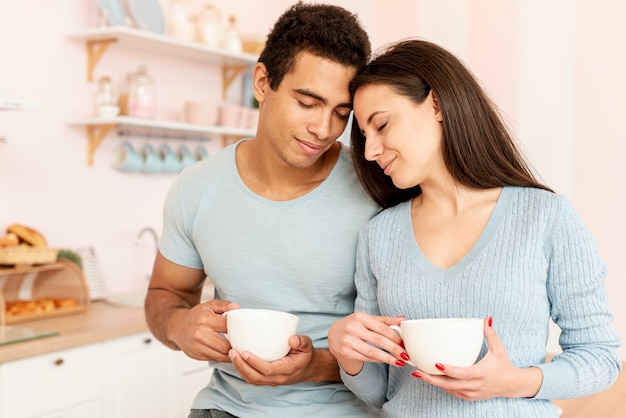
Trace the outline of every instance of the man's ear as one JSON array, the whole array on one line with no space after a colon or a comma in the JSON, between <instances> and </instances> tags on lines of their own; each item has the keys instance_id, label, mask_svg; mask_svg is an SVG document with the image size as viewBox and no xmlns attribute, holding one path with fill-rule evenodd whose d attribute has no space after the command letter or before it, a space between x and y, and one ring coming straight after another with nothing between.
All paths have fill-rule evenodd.
<instances>
[{"instance_id":1,"label":"man's ear","mask_svg":"<svg viewBox=\"0 0 626 418\"><path fill-rule=\"evenodd\" d=\"M269 86L269 82L267 74L267 69L264 63L257 63L253 70L252 82L253 92L256 99L261 104L265 99L268 92Z\"/></svg>"},{"instance_id":2,"label":"man's ear","mask_svg":"<svg viewBox=\"0 0 626 418\"><path fill-rule=\"evenodd\" d=\"M434 115L436 119L438 122L442 122L443 118L437 95L433 89L431 88L429 95L431 97Z\"/></svg>"}]
</instances>

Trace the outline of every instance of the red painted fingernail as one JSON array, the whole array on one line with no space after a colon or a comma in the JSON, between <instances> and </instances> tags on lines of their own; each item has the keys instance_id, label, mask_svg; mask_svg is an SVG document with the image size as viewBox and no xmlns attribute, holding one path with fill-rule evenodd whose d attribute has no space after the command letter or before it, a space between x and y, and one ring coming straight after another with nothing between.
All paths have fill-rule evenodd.
<instances>
[{"instance_id":1,"label":"red painted fingernail","mask_svg":"<svg viewBox=\"0 0 626 418\"><path fill-rule=\"evenodd\" d=\"M411 374L415 377L418 378L422 378L422 374L420 372L416 371L415 371Z\"/></svg>"},{"instance_id":2,"label":"red painted fingernail","mask_svg":"<svg viewBox=\"0 0 626 418\"><path fill-rule=\"evenodd\" d=\"M405 348L404 341L401 341L400 344L401 347L404 348Z\"/></svg>"},{"instance_id":3,"label":"red painted fingernail","mask_svg":"<svg viewBox=\"0 0 626 418\"><path fill-rule=\"evenodd\" d=\"M440 364L441 363L436 363L436 365L435 365L437 369L441 370L439 371L444 371L445 369L444 365Z\"/></svg>"},{"instance_id":4,"label":"red painted fingernail","mask_svg":"<svg viewBox=\"0 0 626 418\"><path fill-rule=\"evenodd\" d=\"M404 352L402 352L400 356L403 360L408 361L410 358L408 354Z\"/></svg>"},{"instance_id":5,"label":"red painted fingernail","mask_svg":"<svg viewBox=\"0 0 626 418\"><path fill-rule=\"evenodd\" d=\"M403 361L399 360L398 360L395 362L396 366L400 367L404 367L405 365L405 363Z\"/></svg>"},{"instance_id":6,"label":"red painted fingernail","mask_svg":"<svg viewBox=\"0 0 626 418\"><path fill-rule=\"evenodd\" d=\"M488 322L488 326L491 327L492 327L492 323L493 319L492 317L489 317Z\"/></svg>"}]
</instances>

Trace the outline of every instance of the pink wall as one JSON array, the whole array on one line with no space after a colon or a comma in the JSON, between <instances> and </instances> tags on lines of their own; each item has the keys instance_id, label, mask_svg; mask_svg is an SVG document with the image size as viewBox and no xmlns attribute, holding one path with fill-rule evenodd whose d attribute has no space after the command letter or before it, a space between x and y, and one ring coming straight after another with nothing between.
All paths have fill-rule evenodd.
<instances>
[{"instance_id":1,"label":"pink wall","mask_svg":"<svg viewBox=\"0 0 626 418\"><path fill-rule=\"evenodd\" d=\"M626 177L622 160L626 150L622 113L626 108L626 88L622 80L626 65L623 53L625 3L611 0L513 0L505 2L497 0L346 0L333 2L356 12L369 31L375 48L388 42L411 36L421 36L452 49L468 63L515 129L522 144L547 182L572 198L577 209L597 239L610 271L607 283L619 330L626 337L626 306L619 299L626 294L624 252L626 199L622 184ZM113 134L99 147L93 168L86 165L86 142L84 130L67 126L63 121L89 113L94 86L85 80L85 45L65 39L64 34L91 26L94 15L92 2L23 0L0 2L0 97L22 99L44 103L45 110L34 112L0 111L0 134L9 137L6 143L0 142L0 229L16 221L41 229L54 247L94 246L100 259L107 285L112 294L140 287L151 267L152 245L149 241L138 247L134 244L138 231L146 225L160 230L162 201L173 176L125 175L111 168L111 156L121 141ZM175 118L186 99L219 99L219 69L197 63L112 47L98 65L96 76L107 74L119 79L142 62L147 64L159 84L159 111L161 116ZM236 14L242 33L266 33L274 20L293 0L214 0L224 15ZM219 149L219 140L208 144ZM145 139L133 139L140 146Z\"/></svg>"},{"instance_id":2,"label":"pink wall","mask_svg":"<svg viewBox=\"0 0 626 418\"><path fill-rule=\"evenodd\" d=\"M626 195L624 183L626 179L626 167L624 160L626 153L626 131L624 123L626 108L626 85L623 78L626 73L626 59L624 54L626 30L623 19L626 14L626 3L605 0L601 1L579 1L575 16L576 38L574 73L575 82L574 95L574 202L597 240L601 251L609 267L609 277L607 284L610 298L622 336L626 340L626 307L623 302L626 291L626 245L624 241L626 234Z\"/></svg>"}]
</instances>

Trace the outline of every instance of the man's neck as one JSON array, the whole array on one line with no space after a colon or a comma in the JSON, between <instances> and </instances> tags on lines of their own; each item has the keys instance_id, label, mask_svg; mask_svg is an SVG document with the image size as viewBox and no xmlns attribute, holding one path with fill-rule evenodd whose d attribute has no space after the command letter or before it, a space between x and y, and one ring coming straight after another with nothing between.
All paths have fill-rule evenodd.
<instances>
[{"instance_id":1,"label":"man's neck","mask_svg":"<svg viewBox=\"0 0 626 418\"><path fill-rule=\"evenodd\" d=\"M286 201L298 198L310 192L320 185L329 175L337 162L341 146L339 142L323 154L312 166L302 168L290 166L274 154L272 150L265 150L256 138L244 142L237 147L236 156L237 170L244 184L253 192L267 199L277 201Z\"/></svg>"}]
</instances>

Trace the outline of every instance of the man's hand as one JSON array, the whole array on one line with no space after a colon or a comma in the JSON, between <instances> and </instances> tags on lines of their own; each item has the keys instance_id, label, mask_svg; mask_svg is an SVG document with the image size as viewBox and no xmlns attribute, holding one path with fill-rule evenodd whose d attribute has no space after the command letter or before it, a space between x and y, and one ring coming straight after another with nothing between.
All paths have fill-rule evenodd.
<instances>
[{"instance_id":1,"label":"man's hand","mask_svg":"<svg viewBox=\"0 0 626 418\"><path fill-rule=\"evenodd\" d=\"M229 310L238 308L237 304L219 300L210 300L210 301L196 305L191 308L182 308L173 313L168 324L168 337L189 357L198 360L207 360L225 362L229 362L228 352L231 348L230 343L220 333L226 333L226 319L222 314Z\"/></svg>"},{"instance_id":2,"label":"man's hand","mask_svg":"<svg viewBox=\"0 0 626 418\"><path fill-rule=\"evenodd\" d=\"M284 358L271 362L267 362L248 352L240 353L234 349L229 350L228 355L233 364L247 383L258 385L266 385L271 386L288 385L305 382L339 381L338 364L328 350L314 348L310 337L306 336L295 335L288 340L292 350Z\"/></svg>"}]
</instances>

